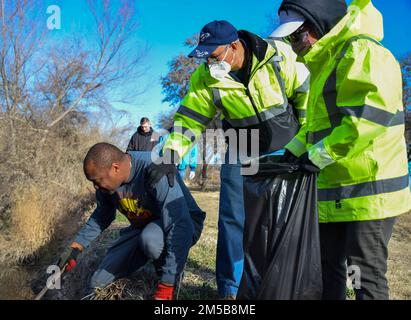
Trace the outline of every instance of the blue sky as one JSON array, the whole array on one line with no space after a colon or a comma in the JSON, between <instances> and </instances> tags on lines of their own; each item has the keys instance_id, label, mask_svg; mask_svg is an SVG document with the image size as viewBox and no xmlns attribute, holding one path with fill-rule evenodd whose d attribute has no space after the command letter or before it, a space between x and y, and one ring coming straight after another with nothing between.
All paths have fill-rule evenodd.
<instances>
[{"instance_id":1,"label":"blue sky","mask_svg":"<svg viewBox=\"0 0 411 320\"><path fill-rule=\"evenodd\" d=\"M183 46L184 40L200 30L202 26L210 21L224 19L229 21L239 29L245 29L263 36L267 35L268 28L270 24L269 17L276 13L281 2L277 0L260 0L256 1L244 0L229 0L214 2L187 0L171 1L161 0L136 0L139 27L136 32L139 40L150 47L144 62L148 69L143 79L134 80L150 84L144 94L130 104L121 106L130 112L130 119L134 124L143 116L147 116L155 121L157 114L161 111L172 110L169 105L161 102L163 96L161 92L160 77L166 75L168 68L167 64L172 58L180 53L188 53L189 49ZM411 0L373 0L374 4L384 16L385 36L383 44L399 58L411 50L411 42L408 38L409 30L411 30ZM86 35L90 26L90 18L84 0L46 0L46 5L55 4L61 7L62 23L62 30L53 32L70 33L75 30Z\"/></svg>"}]
</instances>

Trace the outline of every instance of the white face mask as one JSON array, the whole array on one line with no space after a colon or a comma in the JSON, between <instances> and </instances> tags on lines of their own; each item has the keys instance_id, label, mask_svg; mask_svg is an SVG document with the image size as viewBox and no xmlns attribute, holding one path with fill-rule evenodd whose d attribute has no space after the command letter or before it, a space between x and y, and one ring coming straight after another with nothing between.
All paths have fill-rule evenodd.
<instances>
[{"instance_id":1,"label":"white face mask","mask_svg":"<svg viewBox=\"0 0 411 320\"><path fill-rule=\"evenodd\" d=\"M220 80L227 76L228 74L231 70L231 65L227 62L224 60L228 52L228 49L222 60L216 63L210 64L209 67L210 75L214 78L218 80ZM234 61L234 57L233 55L233 59Z\"/></svg>"},{"instance_id":2,"label":"white face mask","mask_svg":"<svg viewBox=\"0 0 411 320\"><path fill-rule=\"evenodd\" d=\"M230 71L231 71L231 66L228 62L224 61L220 61L220 62L209 65L209 70L212 77L218 80L220 80L227 76Z\"/></svg>"}]
</instances>

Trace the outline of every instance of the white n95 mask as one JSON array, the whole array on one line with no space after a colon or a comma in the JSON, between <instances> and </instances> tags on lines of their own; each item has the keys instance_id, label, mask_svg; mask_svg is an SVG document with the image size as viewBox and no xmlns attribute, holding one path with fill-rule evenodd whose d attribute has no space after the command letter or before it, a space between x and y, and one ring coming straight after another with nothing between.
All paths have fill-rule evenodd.
<instances>
[{"instance_id":1,"label":"white n95 mask","mask_svg":"<svg viewBox=\"0 0 411 320\"><path fill-rule=\"evenodd\" d=\"M225 59L227 55L229 50L227 50L222 60L221 61L210 64L209 63L209 68L210 74L214 79L220 80L227 76L228 74L231 70L231 64L230 64L223 59ZM233 58L231 63L235 62L234 61L235 55L235 50L234 53Z\"/></svg>"},{"instance_id":2,"label":"white n95 mask","mask_svg":"<svg viewBox=\"0 0 411 320\"><path fill-rule=\"evenodd\" d=\"M217 63L214 63L210 65L209 66L210 75L214 78L218 80L220 80L227 76L228 74L231 70L231 65L227 62L223 60Z\"/></svg>"}]
</instances>

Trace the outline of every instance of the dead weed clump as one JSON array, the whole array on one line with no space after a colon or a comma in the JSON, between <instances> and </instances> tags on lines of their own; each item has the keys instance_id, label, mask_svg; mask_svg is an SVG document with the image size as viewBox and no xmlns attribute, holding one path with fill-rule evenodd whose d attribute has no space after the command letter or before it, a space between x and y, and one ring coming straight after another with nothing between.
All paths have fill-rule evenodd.
<instances>
[{"instance_id":1,"label":"dead weed clump","mask_svg":"<svg viewBox=\"0 0 411 320\"><path fill-rule=\"evenodd\" d=\"M14 300L23 299L33 299L34 295L30 288L26 285L29 283L29 275L25 269L21 267L17 266L10 265L6 266L2 265L1 267L0 278L1 285L0 286L0 299Z\"/></svg>"},{"instance_id":2,"label":"dead weed clump","mask_svg":"<svg viewBox=\"0 0 411 320\"><path fill-rule=\"evenodd\" d=\"M50 240L52 233L55 219L59 217L54 214L49 214L53 211L51 199L44 199L37 188L34 186L27 188L15 190L12 196L12 209L13 213L10 218L10 224L8 229L5 233L0 235L0 262L7 262L11 264L18 263L36 252Z\"/></svg>"},{"instance_id":3,"label":"dead weed clump","mask_svg":"<svg viewBox=\"0 0 411 320\"><path fill-rule=\"evenodd\" d=\"M103 288L97 288L94 293L88 297L90 300L151 300L154 294L154 289L158 280L150 263L147 263L144 267L135 273L129 278L123 278L116 281Z\"/></svg>"}]
</instances>

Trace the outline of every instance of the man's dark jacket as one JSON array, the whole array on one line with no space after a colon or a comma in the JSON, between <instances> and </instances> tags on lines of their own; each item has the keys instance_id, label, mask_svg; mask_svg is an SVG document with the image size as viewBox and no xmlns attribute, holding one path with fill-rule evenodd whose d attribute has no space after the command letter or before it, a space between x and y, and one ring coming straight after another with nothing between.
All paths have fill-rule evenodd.
<instances>
[{"instance_id":1,"label":"man's dark jacket","mask_svg":"<svg viewBox=\"0 0 411 320\"><path fill-rule=\"evenodd\" d=\"M152 128L150 128L150 132L146 133L142 130L141 126L139 126L136 131L131 138L127 148L127 152L130 151L151 151L156 144L157 144L159 139L158 134L154 132Z\"/></svg>"}]
</instances>

